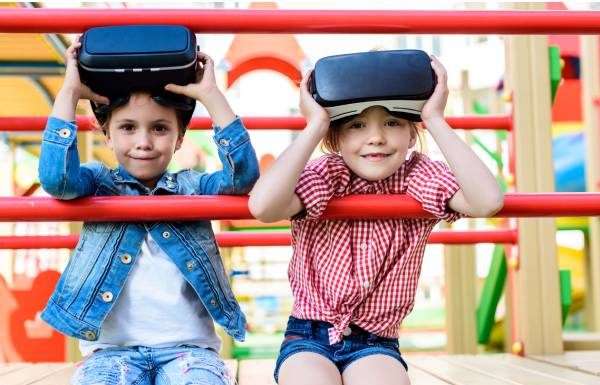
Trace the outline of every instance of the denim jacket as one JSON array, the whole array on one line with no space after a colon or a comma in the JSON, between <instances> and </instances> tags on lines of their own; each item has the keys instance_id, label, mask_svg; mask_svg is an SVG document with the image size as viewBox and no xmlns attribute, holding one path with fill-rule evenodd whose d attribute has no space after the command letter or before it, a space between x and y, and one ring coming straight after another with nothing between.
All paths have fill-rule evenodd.
<instances>
[{"instance_id":1,"label":"denim jacket","mask_svg":"<svg viewBox=\"0 0 600 385\"><path fill-rule=\"evenodd\" d=\"M43 320L62 333L80 339L97 340L103 322L121 293L129 273L140 254L141 245L148 232L170 258L193 288L213 319L237 340L243 340L245 335L245 318L232 292L215 240L209 220L172 222L85 222L78 243L41 316ZM165 172L154 189L147 188L121 167L112 170L99 163L80 164L77 148L75 123L49 117L43 136L39 168L40 181L45 191L59 199L67 200L87 196L150 195L195 195L246 194L258 178L258 163L247 132L239 118L223 129L215 127L215 140L223 169L213 173L200 173L189 169L173 173Z\"/></svg>"}]
</instances>

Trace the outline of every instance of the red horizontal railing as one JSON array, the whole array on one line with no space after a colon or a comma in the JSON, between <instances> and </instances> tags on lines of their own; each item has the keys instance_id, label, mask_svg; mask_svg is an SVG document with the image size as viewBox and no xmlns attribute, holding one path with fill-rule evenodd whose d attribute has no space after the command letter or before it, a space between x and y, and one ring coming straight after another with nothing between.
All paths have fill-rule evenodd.
<instances>
[{"instance_id":1,"label":"red horizontal railing","mask_svg":"<svg viewBox=\"0 0 600 385\"><path fill-rule=\"evenodd\" d=\"M185 25L196 32L227 33L388 33L421 34L600 34L600 13L591 11L456 11L356 10L285 10L193 9L30 9L4 9L0 11L0 32L77 33L99 25L148 24L178 24Z\"/></svg>"},{"instance_id":2,"label":"red horizontal railing","mask_svg":"<svg viewBox=\"0 0 600 385\"><path fill-rule=\"evenodd\" d=\"M446 120L451 127L458 129L483 129L496 130L501 129L508 130L512 130L512 118L508 115L496 115L478 116L474 115L472 116L465 116L447 117ZM249 129L262 129L267 130L274 129L303 130L307 121L302 117L242 117L245 126ZM0 117L0 131L42 131L46 125L47 117L16 116L14 117ZM191 120L189 128L196 130L204 130L212 128L212 122L210 118L206 117L196 117ZM79 131L90 131L93 127L93 118L85 116L77 116L77 123Z\"/></svg>"},{"instance_id":3,"label":"red horizontal railing","mask_svg":"<svg viewBox=\"0 0 600 385\"><path fill-rule=\"evenodd\" d=\"M0 197L0 221L146 221L169 220L222 219L247 219L252 218L247 206L247 197L239 196L121 196L84 198L72 201L63 201L51 198L29 197ZM495 217L548 217L571 216L600 216L600 193L519 193L517 194L506 194L504 207ZM415 199L404 195L355 195L330 200L322 219L372 219L432 217L429 213L425 212Z\"/></svg>"},{"instance_id":4,"label":"red horizontal railing","mask_svg":"<svg viewBox=\"0 0 600 385\"><path fill-rule=\"evenodd\" d=\"M496 243L517 244L517 230L482 230L480 231L435 231L431 233L428 240L429 244L463 244ZM217 242L220 247L267 246L291 246L291 234L287 232L222 232L215 235ZM0 249L47 249L62 248L73 249L78 241L79 235L57 235L53 236L0 236Z\"/></svg>"}]
</instances>

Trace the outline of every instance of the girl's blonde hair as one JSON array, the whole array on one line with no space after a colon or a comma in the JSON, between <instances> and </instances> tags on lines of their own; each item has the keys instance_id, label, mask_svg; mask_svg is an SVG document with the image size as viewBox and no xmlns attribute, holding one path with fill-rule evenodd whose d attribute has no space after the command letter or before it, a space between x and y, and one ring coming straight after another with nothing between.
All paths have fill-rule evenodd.
<instances>
[{"instance_id":1,"label":"girl's blonde hair","mask_svg":"<svg viewBox=\"0 0 600 385\"><path fill-rule=\"evenodd\" d=\"M339 153L339 138L341 130L345 124L349 122L356 117L356 115L336 120L330 123L329 129L321 144L321 149L326 153ZM421 151L423 147L422 144L422 132L423 128L421 123L411 121L407 120L411 128L411 137L416 137L418 145L417 149L414 151ZM387 111L391 115L401 119L405 119L405 117L393 112Z\"/></svg>"}]
</instances>

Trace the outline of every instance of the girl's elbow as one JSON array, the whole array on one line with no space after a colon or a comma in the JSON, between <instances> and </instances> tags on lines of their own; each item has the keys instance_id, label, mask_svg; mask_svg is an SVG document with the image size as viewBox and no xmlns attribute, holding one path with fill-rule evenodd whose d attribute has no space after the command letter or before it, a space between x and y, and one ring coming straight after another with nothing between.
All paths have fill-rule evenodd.
<instances>
[{"instance_id":1,"label":"girl's elbow","mask_svg":"<svg viewBox=\"0 0 600 385\"><path fill-rule=\"evenodd\" d=\"M483 206L481 211L481 217L492 217L502 209L504 205L504 195L500 190L496 194L492 194Z\"/></svg>"},{"instance_id":2,"label":"girl's elbow","mask_svg":"<svg viewBox=\"0 0 600 385\"><path fill-rule=\"evenodd\" d=\"M265 223L269 223L274 222L278 220L269 209L266 204L265 204L258 199L254 199L252 194L248 202L248 207L250 212L254 218L260 221Z\"/></svg>"}]
</instances>

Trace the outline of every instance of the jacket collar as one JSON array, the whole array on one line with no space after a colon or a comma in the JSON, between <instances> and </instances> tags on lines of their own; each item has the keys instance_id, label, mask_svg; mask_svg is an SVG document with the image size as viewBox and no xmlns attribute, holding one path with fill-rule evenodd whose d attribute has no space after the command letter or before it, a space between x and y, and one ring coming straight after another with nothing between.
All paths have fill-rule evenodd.
<instances>
[{"instance_id":1,"label":"jacket collar","mask_svg":"<svg viewBox=\"0 0 600 385\"><path fill-rule=\"evenodd\" d=\"M112 178L115 184L129 184L137 187L139 190L144 192L149 195L163 195L176 194L178 190L176 174L164 172L157 183L155 187L151 190L128 172L122 165L120 165L111 171Z\"/></svg>"}]
</instances>

